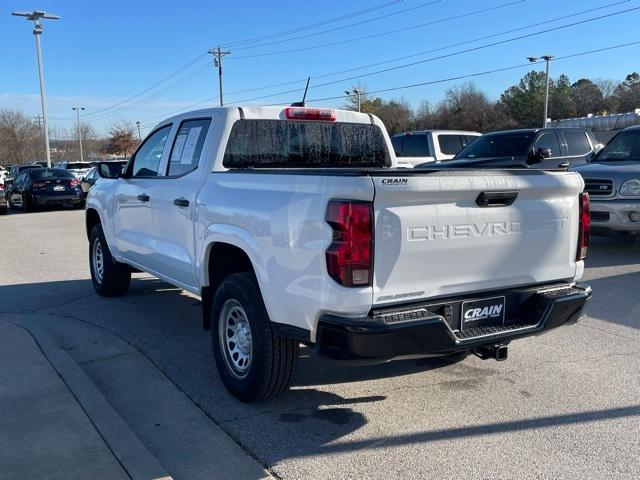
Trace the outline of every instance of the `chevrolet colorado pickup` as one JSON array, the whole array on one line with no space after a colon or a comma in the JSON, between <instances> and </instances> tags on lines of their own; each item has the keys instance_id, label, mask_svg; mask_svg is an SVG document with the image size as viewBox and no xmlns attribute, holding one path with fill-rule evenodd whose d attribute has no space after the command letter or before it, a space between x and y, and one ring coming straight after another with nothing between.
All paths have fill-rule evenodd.
<instances>
[{"instance_id":1,"label":"chevrolet colorado pickup","mask_svg":"<svg viewBox=\"0 0 640 480\"><path fill-rule=\"evenodd\" d=\"M88 195L86 213L90 268L94 287L99 295L110 296L127 293L132 271L144 271L201 297L204 329L211 329L213 355L222 381L242 401L262 401L288 389L301 343L318 348L320 353L339 360L376 363L404 357L457 355L472 352L484 358L505 359L509 341L540 333L578 320L591 288L577 283L583 272L589 236L589 203L580 174L566 171L518 170L418 170L397 168L391 142L378 117L350 111L296 107L251 107L212 108L175 116L160 123L140 145L123 171L99 164L100 177Z\"/></svg>"}]
</instances>

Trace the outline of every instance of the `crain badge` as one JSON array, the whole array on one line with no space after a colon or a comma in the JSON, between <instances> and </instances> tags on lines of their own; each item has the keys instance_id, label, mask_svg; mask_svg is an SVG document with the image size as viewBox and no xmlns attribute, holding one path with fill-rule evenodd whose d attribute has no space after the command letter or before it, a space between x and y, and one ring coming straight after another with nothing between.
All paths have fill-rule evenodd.
<instances>
[{"instance_id":1,"label":"crain badge","mask_svg":"<svg viewBox=\"0 0 640 480\"><path fill-rule=\"evenodd\" d=\"M408 184L408 179L406 178L385 178L380 182L384 185L404 185Z\"/></svg>"},{"instance_id":2,"label":"crain badge","mask_svg":"<svg viewBox=\"0 0 640 480\"><path fill-rule=\"evenodd\" d=\"M505 313L505 297L497 297L479 300L464 302L462 305L462 326L474 326L499 325L504 323Z\"/></svg>"}]
</instances>

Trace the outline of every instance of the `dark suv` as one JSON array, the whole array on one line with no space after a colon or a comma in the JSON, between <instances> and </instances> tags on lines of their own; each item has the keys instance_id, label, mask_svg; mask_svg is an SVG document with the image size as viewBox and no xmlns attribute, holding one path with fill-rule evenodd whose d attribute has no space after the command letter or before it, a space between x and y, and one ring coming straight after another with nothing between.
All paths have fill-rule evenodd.
<instances>
[{"instance_id":1,"label":"dark suv","mask_svg":"<svg viewBox=\"0 0 640 480\"><path fill-rule=\"evenodd\" d=\"M541 129L525 129L495 132L489 133L477 138L457 154L452 161L446 163L446 167L475 168L515 167L519 166L544 169L555 168L567 164L571 166L582 165L588 162L598 151L599 145L590 130L582 128L545 128ZM420 165L429 169L429 164Z\"/></svg>"}]
</instances>

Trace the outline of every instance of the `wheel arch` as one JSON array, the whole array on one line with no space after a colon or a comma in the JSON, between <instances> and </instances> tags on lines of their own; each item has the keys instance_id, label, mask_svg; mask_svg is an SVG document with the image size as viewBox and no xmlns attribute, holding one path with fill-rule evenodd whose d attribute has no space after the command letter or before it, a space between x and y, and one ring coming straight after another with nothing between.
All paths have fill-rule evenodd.
<instances>
[{"instance_id":1,"label":"wheel arch","mask_svg":"<svg viewBox=\"0 0 640 480\"><path fill-rule=\"evenodd\" d=\"M90 238L92 229L98 224L102 224L100 216L97 210L93 208L87 208L85 216L86 235L88 239Z\"/></svg>"},{"instance_id":2,"label":"wheel arch","mask_svg":"<svg viewBox=\"0 0 640 480\"><path fill-rule=\"evenodd\" d=\"M203 265L205 269L204 275L206 284L202 288L203 328L208 331L211 327L211 306L216 292L223 280L228 276L235 273L241 273L246 272L252 274L256 281L256 285L260 288L257 279L256 270L252 261L248 253L243 248L225 241L217 241L209 244L206 249L205 258Z\"/></svg>"}]
</instances>

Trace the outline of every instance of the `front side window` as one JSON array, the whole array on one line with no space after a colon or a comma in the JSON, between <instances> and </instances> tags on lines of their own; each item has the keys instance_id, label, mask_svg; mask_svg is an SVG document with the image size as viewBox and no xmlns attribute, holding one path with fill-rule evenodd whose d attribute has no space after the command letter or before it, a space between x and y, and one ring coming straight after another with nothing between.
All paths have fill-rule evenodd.
<instances>
[{"instance_id":1,"label":"front side window","mask_svg":"<svg viewBox=\"0 0 640 480\"><path fill-rule=\"evenodd\" d=\"M572 131L568 130L564 132L564 136L567 143L568 153L569 156L576 156L587 155L591 151L591 147L586 133L582 131Z\"/></svg>"},{"instance_id":2,"label":"front side window","mask_svg":"<svg viewBox=\"0 0 640 480\"><path fill-rule=\"evenodd\" d=\"M382 132L376 125L335 122L264 120L247 119L235 122L229 137L222 165L229 168L343 168L379 167L391 164Z\"/></svg>"},{"instance_id":3,"label":"front side window","mask_svg":"<svg viewBox=\"0 0 640 480\"><path fill-rule=\"evenodd\" d=\"M131 172L131 176L136 177L142 177L157 176L162 155L167 138L171 129L171 124L161 128L148 137L136 153L134 158Z\"/></svg>"},{"instance_id":4,"label":"front side window","mask_svg":"<svg viewBox=\"0 0 640 480\"><path fill-rule=\"evenodd\" d=\"M172 147L167 174L169 176L180 176L195 170L198 166L210 122L210 119L186 120L181 125L177 133Z\"/></svg>"},{"instance_id":5,"label":"front side window","mask_svg":"<svg viewBox=\"0 0 640 480\"><path fill-rule=\"evenodd\" d=\"M559 157L561 154L560 145L557 136L555 132L543 132L539 137L534 147L534 151L540 148L551 151L550 157Z\"/></svg>"}]
</instances>

